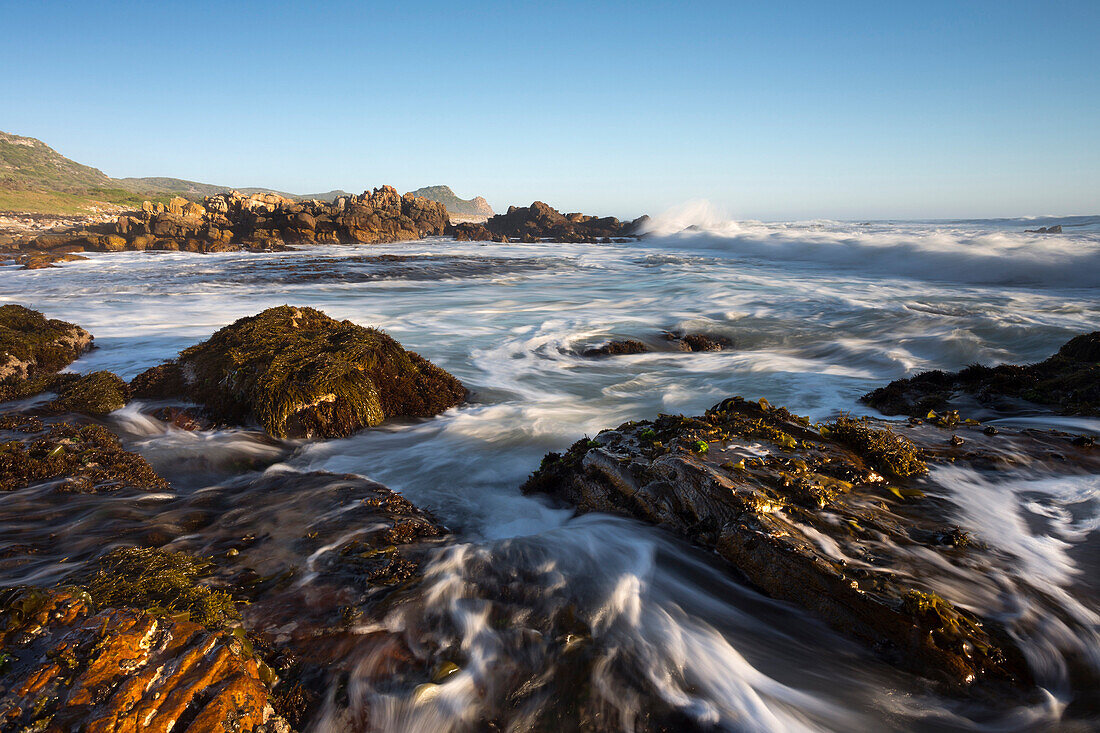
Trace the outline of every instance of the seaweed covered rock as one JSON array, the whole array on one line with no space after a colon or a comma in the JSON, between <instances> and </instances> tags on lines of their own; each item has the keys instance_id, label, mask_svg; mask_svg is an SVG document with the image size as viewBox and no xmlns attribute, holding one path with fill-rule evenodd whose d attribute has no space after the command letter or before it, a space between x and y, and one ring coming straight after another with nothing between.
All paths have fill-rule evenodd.
<instances>
[{"instance_id":1,"label":"seaweed covered rock","mask_svg":"<svg viewBox=\"0 0 1100 733\"><path fill-rule=\"evenodd\" d=\"M974 400L984 408L1001 413L1025 411L1039 405L1051 407L1060 414L1100 416L1100 331L1074 337L1054 355L1044 361L1028 365L1002 365L991 367L976 364L954 373L931 371L918 374L910 378L897 380L862 397L863 402L888 415L902 414L923 417L930 411L940 412L959 407L963 400Z\"/></svg>"},{"instance_id":2,"label":"seaweed covered rock","mask_svg":"<svg viewBox=\"0 0 1100 733\"><path fill-rule=\"evenodd\" d=\"M229 626L240 618L231 595L224 590L215 589L200 583L200 579L210 575L214 564L204 558L152 548L131 547L115 549L101 557L93 567L72 581L86 592L96 607L125 607L157 612L178 619L182 617L211 629Z\"/></svg>"},{"instance_id":3,"label":"seaweed covered rock","mask_svg":"<svg viewBox=\"0 0 1100 733\"><path fill-rule=\"evenodd\" d=\"M56 372L73 362L92 345L93 337L85 330L71 323L47 318L40 313L15 304L0 306L0 401L17 399L42 390L32 381Z\"/></svg>"},{"instance_id":4,"label":"seaweed covered rock","mask_svg":"<svg viewBox=\"0 0 1100 733\"><path fill-rule=\"evenodd\" d=\"M17 588L0 593L0 643L4 665L0 679L0 729L103 732L128 730L233 731L288 731L289 726L273 714L270 673L253 655L246 641L229 631L211 632L202 625L127 608L105 608L97 613L87 592Z\"/></svg>"},{"instance_id":5,"label":"seaweed covered rock","mask_svg":"<svg viewBox=\"0 0 1100 733\"><path fill-rule=\"evenodd\" d=\"M185 384L184 393L175 395L203 404L218 420L237 423L255 418L272 437L302 436L342 437L392 417L430 417L462 402L466 389L450 374L408 350L382 331L332 319L316 309L281 306L239 320L215 333L209 340L182 351L174 365L162 365L155 374L146 373L133 380L135 396L164 397Z\"/></svg>"},{"instance_id":6,"label":"seaweed covered rock","mask_svg":"<svg viewBox=\"0 0 1100 733\"><path fill-rule=\"evenodd\" d=\"M118 439L104 427L96 425L79 426L66 423L54 424L48 428L31 420L29 424L12 427L24 428L32 434L21 440L14 440L0 444L0 491L10 491L47 482L56 482L58 491L69 493L99 493L124 488L144 490L163 490L169 486L140 455L123 450Z\"/></svg>"},{"instance_id":7,"label":"seaweed covered rock","mask_svg":"<svg viewBox=\"0 0 1100 733\"><path fill-rule=\"evenodd\" d=\"M867 642L891 662L933 679L963 685L979 680L1011 688L1029 686L1028 669L1006 635L995 626L940 597L935 580L957 548L926 541L934 560L913 551L922 540L943 534L944 518L927 509L920 513L909 511L907 503L922 496L925 450L885 426L843 417L830 425L816 425L784 409L732 397L697 418L662 415L653 421L632 422L576 443L564 454L549 453L523 489L557 496L583 510L624 514L661 526L719 554L767 594L799 604L845 632Z\"/></svg>"}]
</instances>

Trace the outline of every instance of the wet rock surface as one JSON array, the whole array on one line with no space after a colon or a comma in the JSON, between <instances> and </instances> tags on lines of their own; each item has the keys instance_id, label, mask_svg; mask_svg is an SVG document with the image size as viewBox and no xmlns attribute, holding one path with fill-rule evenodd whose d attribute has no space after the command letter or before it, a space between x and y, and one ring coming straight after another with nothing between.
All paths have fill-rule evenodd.
<instances>
[{"instance_id":1,"label":"wet rock surface","mask_svg":"<svg viewBox=\"0 0 1100 733\"><path fill-rule=\"evenodd\" d=\"M77 325L54 319L48 319L40 313L16 304L0 305L0 401L8 401L39 392L43 389L34 384L34 380L51 375L70 364L92 346L93 336Z\"/></svg>"},{"instance_id":2,"label":"wet rock surface","mask_svg":"<svg viewBox=\"0 0 1100 733\"><path fill-rule=\"evenodd\" d=\"M203 405L214 418L229 424L255 420L273 437L302 436L342 437L392 417L431 417L462 402L467 391L453 376L402 346L382 331L335 320L314 309L282 306L240 320L216 332L209 340L185 350L175 362L156 367L137 376L130 385L135 396L155 399L184 398Z\"/></svg>"},{"instance_id":3,"label":"wet rock surface","mask_svg":"<svg viewBox=\"0 0 1100 733\"><path fill-rule=\"evenodd\" d=\"M459 241L536 242L546 239L559 242L591 242L614 238L631 237L638 233L637 222L621 222L613 217L597 217L576 213L564 214L537 200L528 207L510 207L506 213L490 217L485 223L461 223L448 228L447 232Z\"/></svg>"},{"instance_id":4,"label":"wet rock surface","mask_svg":"<svg viewBox=\"0 0 1100 733\"><path fill-rule=\"evenodd\" d=\"M949 601L952 575L944 566L972 569L1001 560L968 543L966 531L951 524L927 466L942 464L1005 468L1023 448L1039 461L1073 460L1095 467L1099 459L1086 449L1075 449L1068 436L1025 432L1014 436L1011 450L1001 450L976 426L956 426L956 434L967 433L964 442L945 441L942 429L929 425L914 426L908 438L898 432L907 427L846 418L818 426L781 408L732 397L699 417L661 416L652 421L632 422L577 442L565 454L548 454L523 491L548 493L574 505L580 511L614 512L655 524L716 553L767 594L805 607L841 631L864 641L887 661L936 681L999 695L1031 686L1029 670L1004 627L992 618L983 618Z\"/></svg>"},{"instance_id":5,"label":"wet rock surface","mask_svg":"<svg viewBox=\"0 0 1100 733\"><path fill-rule=\"evenodd\" d=\"M1100 331L1074 337L1056 353L1044 361L1028 365L970 366L958 372L929 371L907 379L897 380L864 396L862 401L888 415L904 414L924 418L929 411L941 412L967 406L965 399L973 400L983 407L998 413L1015 413L1035 411L1040 405L1066 415L1100 415Z\"/></svg>"}]
</instances>

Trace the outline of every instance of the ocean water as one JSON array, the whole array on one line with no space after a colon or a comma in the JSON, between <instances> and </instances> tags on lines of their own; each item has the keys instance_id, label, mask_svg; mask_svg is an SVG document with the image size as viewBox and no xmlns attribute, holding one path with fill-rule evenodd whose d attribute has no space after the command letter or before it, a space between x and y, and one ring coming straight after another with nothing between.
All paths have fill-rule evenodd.
<instances>
[{"instance_id":1,"label":"ocean water","mask_svg":"<svg viewBox=\"0 0 1100 733\"><path fill-rule=\"evenodd\" d=\"M545 453L626 421L668 413L698 414L728 396L762 397L818 420L844 412L875 415L857 399L875 387L922 370L1045 359L1072 336L1100 327L1100 217L912 222L733 222L700 203L655 218L648 238L627 244L480 244L446 240L262 254L117 253L39 271L0 270L0 297L87 327L100 347L72 365L79 372L108 369L129 378L239 318L282 303L319 308L332 316L383 328L403 344L453 373L472 391L469 402L429 421L396 421L342 440L276 444L246 430L187 433L144 420L133 405L110 418L128 442L185 490L199 490L243 456L276 463L269 471L325 470L360 474L385 484L433 512L456 533L458 542L437 552L416 602L384 622L395 630L431 627L464 652L466 664L427 700L411 691L354 686L371 728L399 731L468 730L508 692L510 646L485 613L503 584L530 577L531 593L513 610L515 623L570 607L589 619L608 662L592 670L592 688L628 722L641 688L698 723L725 730L1022 730L1046 727L1089 728L1064 714L1073 691L1065 654L1100 671L1100 581L1097 576L1100 476L1075 471L1031 473L995 483L955 468L940 469L937 480L952 491L960 522L1017 564L1018 574L1045 578L1048 599L1072 624L1048 628L1031 641L1029 659L1045 691L1045 700L987 708L936 696L796 608L764 598L681 541L637 522L601 515L574 516L571 510L518 490ZM735 348L717 353L658 352L598 360L579 358L576 351L612 338L635 338L659 346L668 330L701 331L731 338ZM1100 434L1100 421L1034 416L1008 423ZM39 565L8 582L50 577L51 567ZM1063 224L1063 235L1025 234L1024 229ZM341 730L335 714L318 722L317 730Z\"/></svg>"}]
</instances>

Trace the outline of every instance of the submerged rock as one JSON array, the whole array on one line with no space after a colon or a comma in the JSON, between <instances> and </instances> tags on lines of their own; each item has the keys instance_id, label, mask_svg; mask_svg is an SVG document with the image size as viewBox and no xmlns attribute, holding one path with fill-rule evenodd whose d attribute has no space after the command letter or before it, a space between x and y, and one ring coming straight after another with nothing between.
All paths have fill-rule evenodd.
<instances>
[{"instance_id":1,"label":"submerged rock","mask_svg":"<svg viewBox=\"0 0 1100 733\"><path fill-rule=\"evenodd\" d=\"M45 387L35 384L33 380L55 373L71 363L92 346L93 337L85 330L71 323L47 318L40 313L15 304L0 306L0 401L13 400L42 391Z\"/></svg>"},{"instance_id":2,"label":"submerged rock","mask_svg":"<svg viewBox=\"0 0 1100 733\"><path fill-rule=\"evenodd\" d=\"M466 389L453 376L398 343L382 331L332 319L316 309L281 306L239 320L215 333L209 340L182 351L177 360L139 375L131 384L136 397L180 397L202 404L218 420L235 424L254 418L272 437L305 436L341 437L394 417L432 417L464 400Z\"/></svg>"},{"instance_id":3,"label":"submerged rock","mask_svg":"<svg viewBox=\"0 0 1100 733\"><path fill-rule=\"evenodd\" d=\"M701 352L710 352L721 351L732 348L734 344L732 340L723 336L700 333L686 333L682 331L672 331L663 333L664 338L682 351Z\"/></svg>"},{"instance_id":4,"label":"submerged rock","mask_svg":"<svg viewBox=\"0 0 1100 733\"><path fill-rule=\"evenodd\" d=\"M580 356L588 358L599 358L611 356L639 354L650 352L650 347L641 341L633 340L613 340L599 346L587 348L580 352Z\"/></svg>"},{"instance_id":5,"label":"submerged rock","mask_svg":"<svg viewBox=\"0 0 1100 733\"><path fill-rule=\"evenodd\" d=\"M1001 412L1016 412L1038 405L1049 406L1061 414L1100 416L1100 331L1074 337L1048 360L1028 365L1002 365L990 367L975 364L955 373L932 371L922 373L910 378L897 380L862 397L863 402L888 415L902 414L923 417L930 411L941 412L958 406L959 398L965 394L987 408Z\"/></svg>"},{"instance_id":6,"label":"submerged rock","mask_svg":"<svg viewBox=\"0 0 1100 733\"><path fill-rule=\"evenodd\" d=\"M583 511L613 512L654 523L717 553L768 594L801 605L843 631L869 643L888 660L930 678L964 685L980 679L1011 686L1029 686L1029 671L1009 639L999 629L937 595L938 562L951 562L945 555L933 563L915 559L920 537L943 535L942 517L906 512L905 501L923 495L912 480L925 472L924 451L887 427L845 417L829 425L814 425L782 408L735 398L720 403L700 417L662 416L652 421L632 422L576 443L564 454L550 453L523 487L525 492L542 492L564 499Z\"/></svg>"},{"instance_id":7,"label":"submerged rock","mask_svg":"<svg viewBox=\"0 0 1100 733\"><path fill-rule=\"evenodd\" d=\"M732 348L733 344L731 340L721 336L713 336L701 333L663 332L659 338L651 338L651 343L633 339L611 340L597 346L586 347L575 354L587 358L600 358L612 356L629 355L658 351L707 352L720 351Z\"/></svg>"}]
</instances>

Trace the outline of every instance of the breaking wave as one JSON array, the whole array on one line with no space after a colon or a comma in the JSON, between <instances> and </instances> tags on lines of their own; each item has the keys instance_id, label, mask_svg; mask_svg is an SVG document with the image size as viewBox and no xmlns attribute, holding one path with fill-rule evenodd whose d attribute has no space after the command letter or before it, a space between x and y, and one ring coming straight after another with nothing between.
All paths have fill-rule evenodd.
<instances>
[{"instance_id":1,"label":"breaking wave","mask_svg":"<svg viewBox=\"0 0 1100 733\"><path fill-rule=\"evenodd\" d=\"M1035 286L1047 288L1094 288L1100 280L1100 217L1068 217L1064 219L1012 219L979 221L877 222L852 223L827 220L785 223L739 222L725 217L717 207L705 201L686 204L655 217L646 225L648 246L707 252L713 255L807 267L823 266L871 276L893 276L954 283ZM1064 234L1034 234L1024 230L1061 224Z\"/></svg>"}]
</instances>

